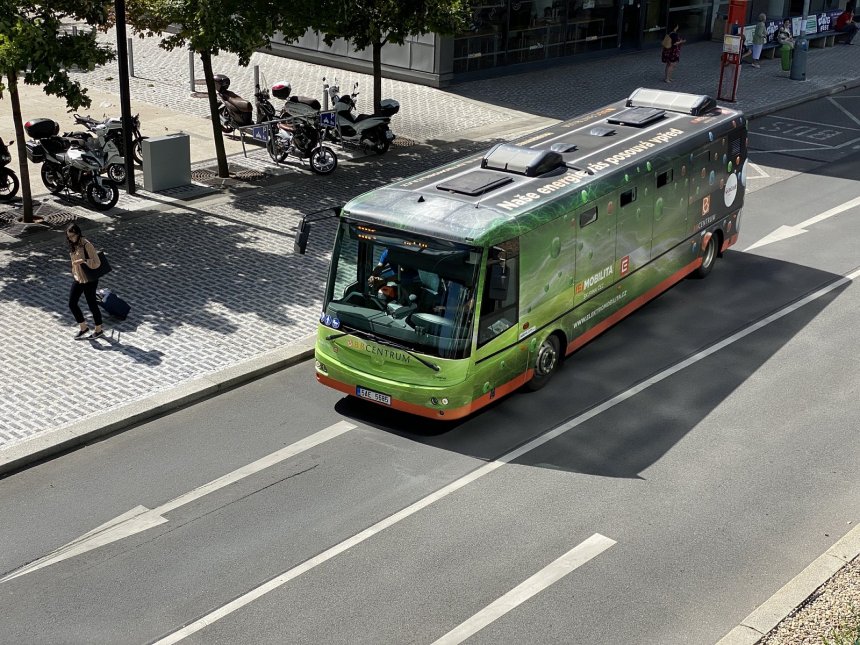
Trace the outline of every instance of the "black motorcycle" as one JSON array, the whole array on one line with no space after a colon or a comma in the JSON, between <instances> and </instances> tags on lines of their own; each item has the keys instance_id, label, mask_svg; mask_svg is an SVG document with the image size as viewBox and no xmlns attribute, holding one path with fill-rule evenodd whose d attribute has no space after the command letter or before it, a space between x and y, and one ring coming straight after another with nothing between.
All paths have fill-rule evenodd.
<instances>
[{"instance_id":1,"label":"black motorcycle","mask_svg":"<svg viewBox=\"0 0 860 645\"><path fill-rule=\"evenodd\" d=\"M330 147L321 145L324 133L319 124L319 102L309 97L290 96L291 89L288 83L277 83L272 88L273 95L277 98L284 99L286 103L278 113L269 99L270 95L268 89L261 89L259 85L255 88L255 100L258 124L268 124L267 151L274 162L283 163L290 154L302 159L308 159L312 171L319 174L329 174L337 168L338 158Z\"/></svg>"},{"instance_id":2,"label":"black motorcycle","mask_svg":"<svg viewBox=\"0 0 860 645\"><path fill-rule=\"evenodd\" d=\"M114 143L118 150L120 156L124 156L124 140L122 122L121 118L112 117L100 122L89 116L82 116L78 114L73 115L76 124L84 126L91 133L96 126L106 126L107 132L107 139ZM142 166L143 162L142 155L142 141L145 137L141 133L140 129L141 125L139 113L132 118L132 155L135 165ZM70 133L70 136L75 136L81 133Z\"/></svg>"},{"instance_id":3,"label":"black motorcycle","mask_svg":"<svg viewBox=\"0 0 860 645\"><path fill-rule=\"evenodd\" d=\"M8 145L9 147L15 142L10 140L7 146L0 138L0 201L8 202L12 200L18 192L20 185L19 179L13 170L7 167L11 160L11 156Z\"/></svg>"}]
</instances>

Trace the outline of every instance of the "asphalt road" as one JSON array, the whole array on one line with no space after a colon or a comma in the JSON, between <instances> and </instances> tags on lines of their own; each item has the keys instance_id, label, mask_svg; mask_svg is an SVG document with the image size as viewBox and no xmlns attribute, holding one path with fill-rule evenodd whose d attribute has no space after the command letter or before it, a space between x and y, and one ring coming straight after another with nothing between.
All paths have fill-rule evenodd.
<instances>
[{"instance_id":1,"label":"asphalt road","mask_svg":"<svg viewBox=\"0 0 860 645\"><path fill-rule=\"evenodd\" d=\"M860 96L821 100L753 123L750 143L756 172L751 172L740 242L704 281L684 281L576 353L549 386L536 394L517 393L465 422L441 427L347 399L314 383L311 363L298 366L0 480L0 576L23 574L0 583L0 643L166 643L186 624L188 643L455 643L472 634L468 643L714 643L858 522L857 429L860 425L857 313L860 297L856 283L837 282L859 266L855 240L860 239L860 204L809 222L858 197ZM105 545L86 540L66 549L63 558L25 573L22 568L140 505L153 511L102 533ZM811 146L790 125L804 120L840 132ZM269 462L233 472L279 451ZM775 241L745 251L768 235ZM232 472L231 479L194 491Z\"/></svg>"}]
</instances>

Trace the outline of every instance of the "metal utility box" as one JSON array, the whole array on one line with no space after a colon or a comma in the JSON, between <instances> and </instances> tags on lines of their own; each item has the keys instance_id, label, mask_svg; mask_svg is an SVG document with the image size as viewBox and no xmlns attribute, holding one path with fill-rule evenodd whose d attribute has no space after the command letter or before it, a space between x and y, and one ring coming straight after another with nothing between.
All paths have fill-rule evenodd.
<instances>
[{"instance_id":1,"label":"metal utility box","mask_svg":"<svg viewBox=\"0 0 860 645\"><path fill-rule=\"evenodd\" d=\"M184 186L191 184L190 136L183 133L179 133L158 137L143 139L142 144L144 189L153 192Z\"/></svg>"}]
</instances>

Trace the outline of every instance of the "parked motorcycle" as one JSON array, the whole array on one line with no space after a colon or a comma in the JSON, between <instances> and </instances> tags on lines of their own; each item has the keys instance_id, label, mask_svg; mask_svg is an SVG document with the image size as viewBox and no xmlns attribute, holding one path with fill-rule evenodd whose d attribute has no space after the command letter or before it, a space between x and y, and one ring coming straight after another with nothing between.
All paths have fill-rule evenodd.
<instances>
[{"instance_id":1,"label":"parked motorcycle","mask_svg":"<svg viewBox=\"0 0 860 645\"><path fill-rule=\"evenodd\" d=\"M257 123L268 123L267 151L274 162L283 163L291 153L300 159L308 159L312 171L321 174L329 174L337 168L338 157L330 147L321 145L324 133L319 124L319 102L312 98L291 96L291 88L288 83L280 82L272 86L272 94L277 98L285 100L285 104L278 113L269 99L269 91L258 86L255 89L255 102L257 113Z\"/></svg>"},{"instance_id":2,"label":"parked motorcycle","mask_svg":"<svg viewBox=\"0 0 860 645\"><path fill-rule=\"evenodd\" d=\"M339 86L335 84L327 87L335 115L335 127L327 129L327 135L336 143L355 146L381 154L388 150L396 135L389 128L390 118L398 112L400 107L399 102L393 99L385 99L380 102L379 113L355 115L355 98L359 95L357 81L351 94L339 95Z\"/></svg>"},{"instance_id":3,"label":"parked motorcycle","mask_svg":"<svg viewBox=\"0 0 860 645\"><path fill-rule=\"evenodd\" d=\"M121 155L117 142L122 135L122 126L119 119L107 119L102 123L90 124L88 130L84 132L68 132L63 134L63 138L69 139L73 147L88 150L102 157L107 167L107 175L109 179L121 185L126 182L126 175L125 158Z\"/></svg>"},{"instance_id":4,"label":"parked motorcycle","mask_svg":"<svg viewBox=\"0 0 860 645\"><path fill-rule=\"evenodd\" d=\"M82 125L89 131L96 127L103 125L107 127L107 138L115 144L119 152L119 155L124 157L124 142L122 122L121 118L113 117L107 118L100 122L89 116L82 116L78 114L73 115L76 124ZM132 156L134 163L138 166L142 166L143 162L142 155L142 142L145 137L141 135L139 114L132 117Z\"/></svg>"},{"instance_id":5,"label":"parked motorcycle","mask_svg":"<svg viewBox=\"0 0 860 645\"><path fill-rule=\"evenodd\" d=\"M19 179L14 171L7 167L11 160L11 155L9 151L9 146L13 145L15 141L10 141L7 145L0 138L0 201L8 202L12 200L18 192L20 185Z\"/></svg>"},{"instance_id":6,"label":"parked motorcycle","mask_svg":"<svg viewBox=\"0 0 860 645\"><path fill-rule=\"evenodd\" d=\"M31 162L42 164L41 171L42 181L52 194L58 194L64 191L74 191L83 195L96 210L107 210L116 205L119 197L119 191L116 183L100 176L108 171L105 157L91 150L72 146L72 139L58 136L60 124L50 119L36 119L25 123L25 131L34 141L27 141L27 155Z\"/></svg>"},{"instance_id":7,"label":"parked motorcycle","mask_svg":"<svg viewBox=\"0 0 860 645\"><path fill-rule=\"evenodd\" d=\"M252 107L248 101L228 89L231 81L225 74L215 74L213 78L220 103L218 110L220 119L221 128L224 133L232 133L235 129L253 124Z\"/></svg>"}]
</instances>

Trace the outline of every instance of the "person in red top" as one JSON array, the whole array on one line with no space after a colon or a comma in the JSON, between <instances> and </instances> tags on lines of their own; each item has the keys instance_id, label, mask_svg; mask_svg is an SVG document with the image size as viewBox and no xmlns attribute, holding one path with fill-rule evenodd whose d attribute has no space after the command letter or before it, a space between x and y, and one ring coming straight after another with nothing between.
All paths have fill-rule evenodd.
<instances>
[{"instance_id":1,"label":"person in red top","mask_svg":"<svg viewBox=\"0 0 860 645\"><path fill-rule=\"evenodd\" d=\"M854 7L853 3L849 3L846 8L838 17L836 21L835 30L847 34L847 39L845 40L845 44L851 45L858 30L858 26L854 21Z\"/></svg>"}]
</instances>

